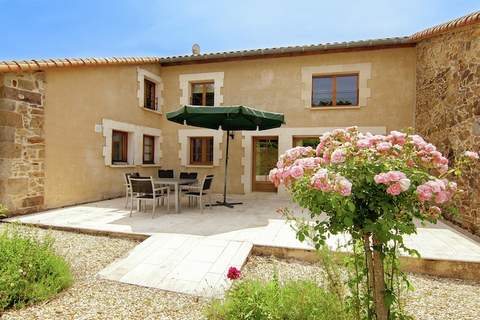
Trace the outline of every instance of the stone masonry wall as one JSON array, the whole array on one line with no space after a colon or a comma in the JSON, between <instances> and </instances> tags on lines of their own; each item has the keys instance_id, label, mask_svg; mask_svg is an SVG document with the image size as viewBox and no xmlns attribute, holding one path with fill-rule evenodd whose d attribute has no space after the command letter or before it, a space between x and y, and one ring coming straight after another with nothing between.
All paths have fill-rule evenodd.
<instances>
[{"instance_id":1,"label":"stone masonry wall","mask_svg":"<svg viewBox=\"0 0 480 320\"><path fill-rule=\"evenodd\" d=\"M416 130L449 156L450 161L454 161L455 156L467 150L480 151L480 25L476 24L422 41L417 46L416 118L415 122ZM477 163L474 168L466 173L459 182L460 187L465 191L461 201L459 201L460 215L450 218L474 233L480 234L480 167Z\"/></svg>"},{"instance_id":2,"label":"stone masonry wall","mask_svg":"<svg viewBox=\"0 0 480 320\"><path fill-rule=\"evenodd\" d=\"M0 203L6 205L10 214L23 214L38 211L44 208L44 181L45 177L44 168L45 149L44 136L44 73L40 72L16 74L17 73L0 74Z\"/></svg>"}]
</instances>

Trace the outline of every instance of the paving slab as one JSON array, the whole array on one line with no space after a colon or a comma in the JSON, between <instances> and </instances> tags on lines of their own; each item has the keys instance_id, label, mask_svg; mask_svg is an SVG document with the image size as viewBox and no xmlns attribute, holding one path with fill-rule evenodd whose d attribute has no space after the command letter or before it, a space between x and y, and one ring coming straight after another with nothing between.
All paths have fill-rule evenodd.
<instances>
[{"instance_id":1,"label":"paving slab","mask_svg":"<svg viewBox=\"0 0 480 320\"><path fill-rule=\"evenodd\" d=\"M187 294L215 297L221 296L230 284L226 277L229 266L235 266L240 269L246 261L253 246L252 243L244 241L212 239L208 237L177 234L157 234L152 236L133 249L126 257L114 262L98 273L103 278L143 286L150 287Z\"/></svg>"}]
</instances>

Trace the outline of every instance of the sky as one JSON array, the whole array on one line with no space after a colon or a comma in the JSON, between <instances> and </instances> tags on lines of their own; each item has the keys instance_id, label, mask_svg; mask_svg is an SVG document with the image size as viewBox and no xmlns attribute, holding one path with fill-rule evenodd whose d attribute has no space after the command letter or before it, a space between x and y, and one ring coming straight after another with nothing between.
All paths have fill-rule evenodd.
<instances>
[{"instance_id":1,"label":"sky","mask_svg":"<svg viewBox=\"0 0 480 320\"><path fill-rule=\"evenodd\" d=\"M119 0L115 1L95 0L72 1L66 0L0 0L0 26L2 31L0 45L0 60L38 59L43 58L135 56L166 56L190 54L193 43L199 43L202 53L224 51L359 40L409 35L434 25L480 10L480 0L355 0L234 0Z\"/></svg>"}]
</instances>

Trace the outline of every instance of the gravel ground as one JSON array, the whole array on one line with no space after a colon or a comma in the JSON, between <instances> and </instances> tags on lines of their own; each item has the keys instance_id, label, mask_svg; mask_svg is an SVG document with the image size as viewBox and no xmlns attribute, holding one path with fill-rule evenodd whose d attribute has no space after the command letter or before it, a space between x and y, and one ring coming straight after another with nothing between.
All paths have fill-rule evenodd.
<instances>
[{"instance_id":1,"label":"gravel ground","mask_svg":"<svg viewBox=\"0 0 480 320\"><path fill-rule=\"evenodd\" d=\"M406 298L406 312L419 320L476 320L480 319L480 282L440 278L415 274L410 274L409 277L415 289L413 292L409 292ZM252 256L242 272L242 277L266 280L271 278L275 270L277 270L280 281L287 279L310 279L322 284L322 270L320 266L296 261L290 261L280 260L273 258Z\"/></svg>"},{"instance_id":2,"label":"gravel ground","mask_svg":"<svg viewBox=\"0 0 480 320\"><path fill-rule=\"evenodd\" d=\"M96 274L106 266L132 249L138 242L127 240L93 236L66 232L38 230L42 234L48 233L56 239L55 246L56 251L67 259L71 265L74 276L74 285L49 301L20 310L11 310L3 314L2 319L146 319L202 319L202 311L208 301L189 296L99 279ZM410 278L416 290L407 296L407 311L418 319L425 320L433 319L438 320L449 319L462 320L479 319L480 311L480 282L445 279L412 274ZM322 283L322 274L320 266L301 262L280 260L273 258L252 256L242 271L242 278L270 279L276 269L280 279L310 279Z\"/></svg>"},{"instance_id":3,"label":"gravel ground","mask_svg":"<svg viewBox=\"0 0 480 320\"><path fill-rule=\"evenodd\" d=\"M55 239L55 248L58 253L65 257L71 265L74 276L74 285L51 300L40 304L19 310L11 310L3 314L2 319L83 319L202 319L202 310L206 302L190 296L173 293L100 279L95 275L103 268L126 253L138 244L138 242L127 240L78 234L68 232L39 230L41 234L50 233Z\"/></svg>"}]
</instances>

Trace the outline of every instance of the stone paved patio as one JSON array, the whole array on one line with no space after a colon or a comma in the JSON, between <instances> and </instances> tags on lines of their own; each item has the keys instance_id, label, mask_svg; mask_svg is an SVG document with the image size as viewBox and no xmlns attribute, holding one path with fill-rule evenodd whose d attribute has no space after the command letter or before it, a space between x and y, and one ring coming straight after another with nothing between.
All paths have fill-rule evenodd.
<instances>
[{"instance_id":1,"label":"stone paved patio","mask_svg":"<svg viewBox=\"0 0 480 320\"><path fill-rule=\"evenodd\" d=\"M214 207L201 213L199 209L184 208L181 213L167 213L163 207L152 220L151 212L134 212L133 217L129 217L129 209L124 209L124 199L120 198L47 211L31 215L8 219L14 221L67 228L93 230L139 235L151 236L139 245L125 258L117 261L101 272L100 276L108 279L166 290L205 296L220 296L228 286L225 276L229 266L242 267L254 245L299 249L312 249L311 245L298 241L290 225L276 212L277 208L286 206L293 207L287 200L283 200L268 194L256 194L248 197L241 197L245 204L232 209L221 207ZM466 261L480 263L480 244L454 229L439 221L437 225L418 226L418 234L406 238L407 245L418 250L424 259ZM347 240L341 236L329 238L328 243L333 249ZM302 215L299 209L294 208L295 214Z\"/></svg>"}]
</instances>

